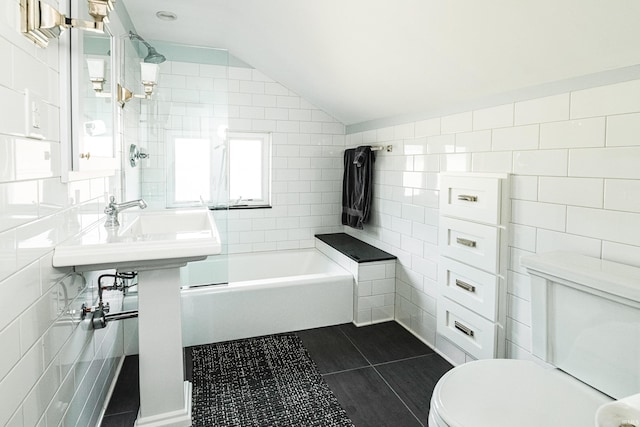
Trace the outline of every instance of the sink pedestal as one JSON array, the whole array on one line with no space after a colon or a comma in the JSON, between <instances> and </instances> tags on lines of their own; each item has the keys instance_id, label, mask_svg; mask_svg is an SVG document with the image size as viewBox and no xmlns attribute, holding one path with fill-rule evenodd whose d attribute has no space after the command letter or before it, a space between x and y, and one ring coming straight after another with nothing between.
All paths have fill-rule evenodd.
<instances>
[{"instance_id":1,"label":"sink pedestal","mask_svg":"<svg viewBox=\"0 0 640 427\"><path fill-rule=\"evenodd\" d=\"M172 266L168 268L138 271L138 307L140 378L140 408L135 427L152 427L161 426L184 427L191 426L191 383L184 381L183 355L181 323L181 307L179 266Z\"/></svg>"}]
</instances>

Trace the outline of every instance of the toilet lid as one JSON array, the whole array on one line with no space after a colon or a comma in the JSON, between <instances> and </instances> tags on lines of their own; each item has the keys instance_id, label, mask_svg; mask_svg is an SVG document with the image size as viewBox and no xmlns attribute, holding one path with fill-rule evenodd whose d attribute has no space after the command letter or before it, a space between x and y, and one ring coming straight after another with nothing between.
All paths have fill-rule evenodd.
<instances>
[{"instance_id":1,"label":"toilet lid","mask_svg":"<svg viewBox=\"0 0 640 427\"><path fill-rule=\"evenodd\" d=\"M547 369L530 361L501 359L493 359L472 362L456 367L443 376L434 390L430 408L450 427L556 427L582 427L594 425L596 409L612 399L557 369Z\"/></svg>"}]
</instances>

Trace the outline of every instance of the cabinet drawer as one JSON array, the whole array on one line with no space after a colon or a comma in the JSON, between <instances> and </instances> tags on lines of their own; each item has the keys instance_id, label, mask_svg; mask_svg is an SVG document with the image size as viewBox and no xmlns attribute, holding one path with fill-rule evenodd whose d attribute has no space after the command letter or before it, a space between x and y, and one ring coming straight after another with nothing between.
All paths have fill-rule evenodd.
<instances>
[{"instance_id":1,"label":"cabinet drawer","mask_svg":"<svg viewBox=\"0 0 640 427\"><path fill-rule=\"evenodd\" d=\"M493 358L496 354L496 325L475 313L449 300L445 297L438 298L437 323L437 332L458 346L473 357L479 359Z\"/></svg>"},{"instance_id":2,"label":"cabinet drawer","mask_svg":"<svg viewBox=\"0 0 640 427\"><path fill-rule=\"evenodd\" d=\"M500 224L500 218L501 182L500 178L477 177L467 176L450 176L444 175L441 177L440 194L440 209L441 215L451 216L464 219L491 224Z\"/></svg>"},{"instance_id":3,"label":"cabinet drawer","mask_svg":"<svg viewBox=\"0 0 640 427\"><path fill-rule=\"evenodd\" d=\"M497 321L497 295L499 287L499 277L447 258L441 257L439 264L439 290L441 294L479 314L491 321Z\"/></svg>"},{"instance_id":4,"label":"cabinet drawer","mask_svg":"<svg viewBox=\"0 0 640 427\"><path fill-rule=\"evenodd\" d=\"M442 255L452 258L480 269L492 273L497 273L498 265L498 246L500 229L496 227L465 221L447 217L441 217L439 227L439 245Z\"/></svg>"}]
</instances>

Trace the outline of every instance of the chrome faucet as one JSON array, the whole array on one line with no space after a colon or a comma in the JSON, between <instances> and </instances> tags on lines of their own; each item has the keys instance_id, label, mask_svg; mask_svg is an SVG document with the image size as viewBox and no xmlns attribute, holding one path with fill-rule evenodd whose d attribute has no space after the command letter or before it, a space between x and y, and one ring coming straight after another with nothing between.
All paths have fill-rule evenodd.
<instances>
[{"instance_id":1,"label":"chrome faucet","mask_svg":"<svg viewBox=\"0 0 640 427\"><path fill-rule=\"evenodd\" d=\"M105 206L104 213L108 215L105 224L105 228L114 228L120 225L117 217L119 212L126 209L137 206L141 209L147 208L147 203L142 199L135 200L118 204L119 203L115 203L115 197L111 195L109 203L106 208Z\"/></svg>"}]
</instances>

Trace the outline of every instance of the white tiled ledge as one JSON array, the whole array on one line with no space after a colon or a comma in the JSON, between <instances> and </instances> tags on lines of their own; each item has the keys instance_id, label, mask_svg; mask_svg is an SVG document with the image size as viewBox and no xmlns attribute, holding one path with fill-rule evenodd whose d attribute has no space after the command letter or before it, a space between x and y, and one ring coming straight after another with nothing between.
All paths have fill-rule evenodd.
<instances>
[{"instance_id":1,"label":"white tiled ledge","mask_svg":"<svg viewBox=\"0 0 640 427\"><path fill-rule=\"evenodd\" d=\"M351 273L354 278L354 318L353 323L357 326L363 326L393 320L395 315L395 269L396 263L395 259L391 260L364 262L359 263L351 259L339 251L316 238L315 243L317 249Z\"/></svg>"}]
</instances>

